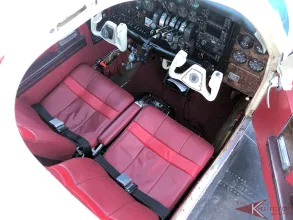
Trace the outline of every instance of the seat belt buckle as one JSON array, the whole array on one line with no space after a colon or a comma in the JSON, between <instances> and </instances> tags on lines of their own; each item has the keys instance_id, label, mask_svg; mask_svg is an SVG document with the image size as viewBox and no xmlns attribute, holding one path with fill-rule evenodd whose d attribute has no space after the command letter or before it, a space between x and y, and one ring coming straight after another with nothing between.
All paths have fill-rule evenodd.
<instances>
[{"instance_id":1,"label":"seat belt buckle","mask_svg":"<svg viewBox=\"0 0 293 220\"><path fill-rule=\"evenodd\" d=\"M62 121L56 118L53 119L49 121L49 122L58 133L62 133L68 130L68 129Z\"/></svg>"},{"instance_id":2,"label":"seat belt buckle","mask_svg":"<svg viewBox=\"0 0 293 220\"><path fill-rule=\"evenodd\" d=\"M137 185L134 183L133 183L131 178L124 173L120 174L116 179L116 180L119 184L123 186L126 191L131 194L132 193L137 189Z\"/></svg>"}]
</instances>

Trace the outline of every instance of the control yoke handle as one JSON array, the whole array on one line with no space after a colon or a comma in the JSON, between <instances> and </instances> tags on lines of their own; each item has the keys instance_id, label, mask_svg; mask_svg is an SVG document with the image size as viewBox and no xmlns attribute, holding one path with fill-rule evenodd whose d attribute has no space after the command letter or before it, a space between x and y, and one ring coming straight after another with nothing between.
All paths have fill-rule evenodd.
<instances>
[{"instance_id":1,"label":"control yoke handle","mask_svg":"<svg viewBox=\"0 0 293 220\"><path fill-rule=\"evenodd\" d=\"M101 13L99 13L91 19L91 32L96 36L101 37L106 41L109 43L114 45L122 52L126 51L127 47L127 25L123 23L121 23L118 25L111 21L106 21L100 31L97 30L97 25L102 19Z\"/></svg>"},{"instance_id":2,"label":"control yoke handle","mask_svg":"<svg viewBox=\"0 0 293 220\"><path fill-rule=\"evenodd\" d=\"M179 73L175 72L176 68L184 65L187 59L187 54L184 50L180 50L177 54L173 60L171 65L169 69L169 73L170 77L171 77L182 82L187 86L196 91L200 93L209 101L213 101L217 97L223 77L223 73L222 73L218 71L214 71L208 85L211 89L211 92L208 91L206 85L206 70L200 66L196 64L193 65L183 73Z\"/></svg>"}]
</instances>

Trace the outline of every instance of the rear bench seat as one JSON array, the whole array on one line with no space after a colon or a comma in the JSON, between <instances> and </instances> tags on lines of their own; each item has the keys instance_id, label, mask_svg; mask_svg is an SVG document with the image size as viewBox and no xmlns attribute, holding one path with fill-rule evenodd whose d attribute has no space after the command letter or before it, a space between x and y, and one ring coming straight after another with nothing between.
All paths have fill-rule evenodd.
<instances>
[{"instance_id":1,"label":"rear bench seat","mask_svg":"<svg viewBox=\"0 0 293 220\"><path fill-rule=\"evenodd\" d=\"M173 209L175 205L211 158L213 153L213 147L201 138L185 128L170 118L153 107L147 106L142 109L136 117L106 152L104 156L107 162L111 164L120 174L126 174L137 185L138 189L163 205L169 210ZM86 158L75 158L47 168L65 187L95 214L102 219L108 218L115 219L159 219L158 215L137 201L111 178L108 175L100 164L94 160Z\"/></svg>"},{"instance_id":2,"label":"rear bench seat","mask_svg":"<svg viewBox=\"0 0 293 220\"><path fill-rule=\"evenodd\" d=\"M139 106L129 107L133 102L133 97L127 92L104 76L87 65L80 65L75 69L51 92L39 103L48 111L51 116L60 120L73 132L85 138L93 148L98 144L98 139L113 122L119 117L119 123L116 122L116 133L119 133L129 120L129 115L134 114L138 111ZM16 120L18 127L25 142L34 155L46 165L53 164L71 158L77 147L68 140L56 133L46 124L42 121L33 108L18 97L15 108ZM115 130L115 126L111 126L111 130ZM126 109L128 109L124 116L123 114Z\"/></svg>"}]
</instances>

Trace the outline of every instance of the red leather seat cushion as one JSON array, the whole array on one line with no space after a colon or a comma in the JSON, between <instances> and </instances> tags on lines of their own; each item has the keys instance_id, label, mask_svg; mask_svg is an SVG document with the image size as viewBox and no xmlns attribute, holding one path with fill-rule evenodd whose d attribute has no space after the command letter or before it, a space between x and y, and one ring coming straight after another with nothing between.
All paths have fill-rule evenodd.
<instances>
[{"instance_id":1,"label":"red leather seat cushion","mask_svg":"<svg viewBox=\"0 0 293 220\"><path fill-rule=\"evenodd\" d=\"M86 158L75 158L57 165L47 168L64 186L96 215L101 219L109 218L113 219L142 220L147 220L158 219L158 216L152 211L138 202L115 182L108 175L105 171L96 161Z\"/></svg>"},{"instance_id":2,"label":"red leather seat cushion","mask_svg":"<svg viewBox=\"0 0 293 220\"><path fill-rule=\"evenodd\" d=\"M76 147L72 142L67 139L56 133L48 126L44 123L34 109L22 100L20 99L16 99L15 108L15 114L17 125L23 139L27 146L34 155L44 158L52 160L62 161L71 158L76 149Z\"/></svg>"},{"instance_id":3,"label":"red leather seat cushion","mask_svg":"<svg viewBox=\"0 0 293 220\"><path fill-rule=\"evenodd\" d=\"M213 147L204 140L153 107L148 106L143 108L137 116L126 129L105 153L105 157L109 163L113 165L120 173L126 173L137 184L139 189L153 198L160 202L168 208L172 209L178 200L203 168L212 156L213 152Z\"/></svg>"},{"instance_id":4,"label":"red leather seat cushion","mask_svg":"<svg viewBox=\"0 0 293 220\"><path fill-rule=\"evenodd\" d=\"M63 121L70 130L86 138L93 147L97 144L97 139L99 136L112 121L118 117L120 113L124 111L133 101L133 97L128 93L98 72L94 70L88 65L80 65L68 76L48 95L41 102L45 109L53 116Z\"/></svg>"}]
</instances>

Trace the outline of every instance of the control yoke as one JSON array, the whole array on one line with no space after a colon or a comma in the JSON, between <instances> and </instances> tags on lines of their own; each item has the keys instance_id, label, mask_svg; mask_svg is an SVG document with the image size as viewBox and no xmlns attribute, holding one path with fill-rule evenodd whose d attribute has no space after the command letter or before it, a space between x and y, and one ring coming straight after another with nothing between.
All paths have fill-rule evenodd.
<instances>
[{"instance_id":1,"label":"control yoke","mask_svg":"<svg viewBox=\"0 0 293 220\"><path fill-rule=\"evenodd\" d=\"M173 60L171 65L169 69L169 73L170 77L171 77L178 80L182 82L187 86L196 91L200 93L209 101L213 101L217 97L223 77L223 73L222 73L218 71L214 71L209 82L209 86L211 89L211 93L207 90L206 83L206 70L200 66L196 64L193 65L183 73L176 73L175 71L177 67L180 67L184 65L186 61L187 57L187 53L185 51L181 50L177 53L177 54Z\"/></svg>"},{"instance_id":2,"label":"control yoke","mask_svg":"<svg viewBox=\"0 0 293 220\"><path fill-rule=\"evenodd\" d=\"M102 16L100 12L99 14L98 14L92 18L91 19L91 29L92 33L96 36L101 37L109 43L114 45L122 52L126 51L127 47L127 28L126 24L122 23L120 23L117 27L117 24L116 24L111 21L106 21L100 31L97 30L97 24L102 20Z\"/></svg>"}]
</instances>

